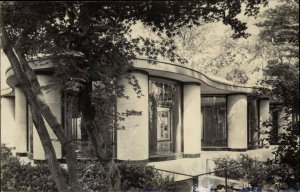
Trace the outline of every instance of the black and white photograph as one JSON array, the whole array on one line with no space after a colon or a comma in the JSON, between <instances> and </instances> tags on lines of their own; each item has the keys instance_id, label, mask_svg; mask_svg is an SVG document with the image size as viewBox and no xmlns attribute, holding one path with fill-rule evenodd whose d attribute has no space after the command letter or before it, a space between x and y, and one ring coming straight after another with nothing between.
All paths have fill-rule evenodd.
<instances>
[{"instance_id":1,"label":"black and white photograph","mask_svg":"<svg viewBox=\"0 0 300 192\"><path fill-rule=\"evenodd\" d=\"M300 192L299 57L299 0L246 0L112 1L0 1L0 106L1 154L0 158L1 192L296 192Z\"/></svg>"}]
</instances>

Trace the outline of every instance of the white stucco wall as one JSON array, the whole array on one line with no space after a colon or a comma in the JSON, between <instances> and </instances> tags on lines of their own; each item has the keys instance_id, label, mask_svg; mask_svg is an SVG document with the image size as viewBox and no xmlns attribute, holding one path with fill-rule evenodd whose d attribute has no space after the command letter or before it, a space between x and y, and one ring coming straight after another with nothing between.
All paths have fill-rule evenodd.
<instances>
[{"instance_id":1,"label":"white stucco wall","mask_svg":"<svg viewBox=\"0 0 300 192\"><path fill-rule=\"evenodd\" d=\"M228 132L228 148L237 149L246 149L247 147L247 96L245 95L229 95L227 99L227 110Z\"/></svg>"},{"instance_id":2,"label":"white stucco wall","mask_svg":"<svg viewBox=\"0 0 300 192\"><path fill-rule=\"evenodd\" d=\"M5 144L9 147L15 147L15 132L16 134L15 125L15 104L14 97L1 97L1 102L0 106L1 110L0 118L1 122L1 143ZM12 90L6 82L5 75L6 70L10 67L10 64L7 58L2 49L0 51L0 76L0 85L1 95L6 91L10 92Z\"/></svg>"},{"instance_id":3,"label":"white stucco wall","mask_svg":"<svg viewBox=\"0 0 300 192\"><path fill-rule=\"evenodd\" d=\"M16 132L15 115L15 105L14 98L12 97L2 97L1 100L1 143L5 144L9 147L15 147L15 136Z\"/></svg>"},{"instance_id":4,"label":"white stucco wall","mask_svg":"<svg viewBox=\"0 0 300 192\"><path fill-rule=\"evenodd\" d=\"M270 117L270 113L269 109L270 105L269 99L264 99L259 101L259 105L260 121L260 128L263 132L268 131L270 130L267 127L263 126L263 122L268 121ZM268 134L261 134L260 137L261 140L262 138L262 144L266 145L270 143L266 140L268 138Z\"/></svg>"},{"instance_id":5,"label":"white stucco wall","mask_svg":"<svg viewBox=\"0 0 300 192\"><path fill-rule=\"evenodd\" d=\"M2 91L3 90L9 88L9 85L7 85L5 77L5 73L6 71L10 66L10 64L6 56L3 51L4 50L0 50L0 60L1 64L0 62L1 72L1 93Z\"/></svg>"},{"instance_id":6,"label":"white stucco wall","mask_svg":"<svg viewBox=\"0 0 300 192\"><path fill-rule=\"evenodd\" d=\"M148 76L149 75L137 72L131 74L134 75L138 81L138 82L141 87L143 96L141 98L137 98L137 94L133 89L132 85L129 84L127 79L123 78L120 83L125 86L125 95L129 97L128 99L122 98L117 98L117 109L118 113L123 113L127 110L134 110L141 113L141 115L130 116L126 117L124 121L119 121L119 126L125 126L125 130L117 130L117 159L122 160L144 160L148 159L149 155L149 130L148 99Z\"/></svg>"},{"instance_id":7,"label":"white stucco wall","mask_svg":"<svg viewBox=\"0 0 300 192\"><path fill-rule=\"evenodd\" d=\"M27 151L27 113L27 109L26 104L27 106L26 98L21 88L17 87L15 89L15 118L16 126L15 139L16 153L26 153Z\"/></svg>"},{"instance_id":8,"label":"white stucco wall","mask_svg":"<svg viewBox=\"0 0 300 192\"><path fill-rule=\"evenodd\" d=\"M201 150L201 135L202 131L201 130L202 126L201 111L201 86L198 84L185 84L183 88L183 114L184 146L184 154L199 154Z\"/></svg>"},{"instance_id":9,"label":"white stucco wall","mask_svg":"<svg viewBox=\"0 0 300 192\"><path fill-rule=\"evenodd\" d=\"M43 92L45 99L51 110L56 117L59 123L60 121L61 123L61 115L62 117L61 110L61 96L60 91L54 88L50 89L44 90ZM33 156L35 160L43 160L45 159L44 152L41 142L35 127L34 126L33 136L34 152L34 156ZM56 153L57 158L61 158L62 154L61 145L56 136L52 130L47 122L45 121L46 126ZM51 83L52 83L53 77L49 75L37 75L38 80L41 86L45 86Z\"/></svg>"}]
</instances>

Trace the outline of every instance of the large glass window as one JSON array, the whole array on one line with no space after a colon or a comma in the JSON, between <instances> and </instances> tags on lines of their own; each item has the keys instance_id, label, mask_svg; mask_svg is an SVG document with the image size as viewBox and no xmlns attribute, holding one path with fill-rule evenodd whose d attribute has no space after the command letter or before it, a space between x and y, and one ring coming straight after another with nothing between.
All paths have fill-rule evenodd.
<instances>
[{"instance_id":1,"label":"large glass window","mask_svg":"<svg viewBox=\"0 0 300 192\"><path fill-rule=\"evenodd\" d=\"M181 145L182 143L182 137L181 104L181 85L173 81L153 78L149 80L149 124L150 156L155 156L166 155L174 153L179 153L182 149Z\"/></svg>"},{"instance_id":2,"label":"large glass window","mask_svg":"<svg viewBox=\"0 0 300 192\"><path fill-rule=\"evenodd\" d=\"M201 99L201 107L203 124L202 143L202 147L205 148L223 147L227 147L227 142L226 109L226 97L224 96L202 96Z\"/></svg>"}]
</instances>

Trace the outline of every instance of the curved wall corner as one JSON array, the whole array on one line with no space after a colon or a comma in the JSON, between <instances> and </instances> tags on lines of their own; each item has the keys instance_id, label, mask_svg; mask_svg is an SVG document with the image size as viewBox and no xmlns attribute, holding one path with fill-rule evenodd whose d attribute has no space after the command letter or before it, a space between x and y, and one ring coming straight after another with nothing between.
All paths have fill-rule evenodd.
<instances>
[{"instance_id":1,"label":"curved wall corner","mask_svg":"<svg viewBox=\"0 0 300 192\"><path fill-rule=\"evenodd\" d=\"M236 149L246 150L248 146L247 133L247 95L232 95L227 97L227 107L228 139L228 148L238 150Z\"/></svg>"},{"instance_id":2,"label":"curved wall corner","mask_svg":"<svg viewBox=\"0 0 300 192\"><path fill-rule=\"evenodd\" d=\"M127 79L123 78L120 83L125 87L125 95L128 96L128 99L122 98L117 98L117 112L121 114L126 112L126 110L134 110L140 114L127 116L124 121L120 121L118 122L121 127L123 126L126 128L123 130L117 130L117 160L147 160L149 157L149 133L148 100L148 75L143 73L138 72L134 72L130 74L135 76L142 90L143 97L138 98L136 93L133 89L132 85L129 84Z\"/></svg>"}]
</instances>

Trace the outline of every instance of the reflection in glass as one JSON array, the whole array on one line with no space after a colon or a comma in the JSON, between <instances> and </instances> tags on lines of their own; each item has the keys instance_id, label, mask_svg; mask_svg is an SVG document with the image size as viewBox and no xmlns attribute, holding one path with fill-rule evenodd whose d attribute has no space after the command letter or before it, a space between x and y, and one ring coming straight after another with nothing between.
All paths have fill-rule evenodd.
<instances>
[{"instance_id":1,"label":"reflection in glass","mask_svg":"<svg viewBox=\"0 0 300 192\"><path fill-rule=\"evenodd\" d=\"M203 122L202 147L226 147L227 145L227 136L226 115L226 97L218 96L219 97L213 96L206 96L201 98L201 107Z\"/></svg>"},{"instance_id":2,"label":"reflection in glass","mask_svg":"<svg viewBox=\"0 0 300 192\"><path fill-rule=\"evenodd\" d=\"M167 80L155 79L154 78L149 80L149 118L150 152L150 156L160 155L164 155L181 152L181 100L181 88L179 84L175 82Z\"/></svg>"}]
</instances>

